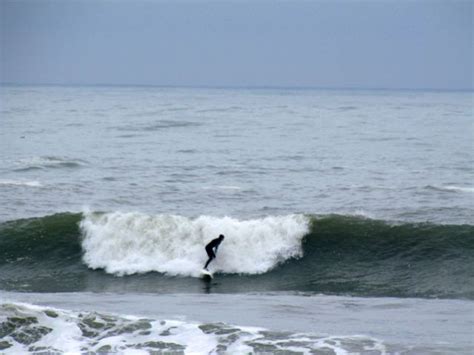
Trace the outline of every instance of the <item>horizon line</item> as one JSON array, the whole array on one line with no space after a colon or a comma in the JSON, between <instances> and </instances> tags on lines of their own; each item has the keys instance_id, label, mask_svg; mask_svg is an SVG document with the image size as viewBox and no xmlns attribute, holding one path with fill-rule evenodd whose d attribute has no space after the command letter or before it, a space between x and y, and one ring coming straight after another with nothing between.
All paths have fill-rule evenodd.
<instances>
[{"instance_id":1,"label":"horizon line","mask_svg":"<svg viewBox=\"0 0 474 355\"><path fill-rule=\"evenodd\" d=\"M132 87L155 88L184 89L204 89L227 90L286 90L305 91L316 90L341 91L345 90L350 91L420 91L443 92L474 92L474 88L416 88L400 87L396 88L382 87L357 87L349 86L345 87L329 86L306 86L262 85L206 85L184 84L141 84L119 83L114 84L106 83L26 83L4 82L0 82L0 87L9 86L30 86L61 87Z\"/></svg>"}]
</instances>

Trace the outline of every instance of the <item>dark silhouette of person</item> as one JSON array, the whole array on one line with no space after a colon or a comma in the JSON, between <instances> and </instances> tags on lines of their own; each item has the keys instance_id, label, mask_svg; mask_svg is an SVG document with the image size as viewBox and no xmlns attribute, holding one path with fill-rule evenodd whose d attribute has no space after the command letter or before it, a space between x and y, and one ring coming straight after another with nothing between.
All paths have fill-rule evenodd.
<instances>
[{"instance_id":1,"label":"dark silhouette of person","mask_svg":"<svg viewBox=\"0 0 474 355\"><path fill-rule=\"evenodd\" d=\"M216 253L220 244L224 239L224 235L220 234L219 237L214 239L206 245L205 249L209 258L204 267L205 271L207 268L210 262L216 257L215 253Z\"/></svg>"}]
</instances>

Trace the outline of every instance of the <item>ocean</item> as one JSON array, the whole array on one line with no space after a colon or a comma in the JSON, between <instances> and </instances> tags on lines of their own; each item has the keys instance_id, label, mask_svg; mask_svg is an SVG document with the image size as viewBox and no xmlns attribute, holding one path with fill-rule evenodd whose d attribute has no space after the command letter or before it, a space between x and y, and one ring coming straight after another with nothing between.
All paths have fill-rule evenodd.
<instances>
[{"instance_id":1,"label":"ocean","mask_svg":"<svg viewBox=\"0 0 474 355\"><path fill-rule=\"evenodd\" d=\"M0 353L79 354L91 353L170 354L470 354L474 352L474 155L473 139L474 93L468 92L353 90L190 88L104 86L0 86ZM215 277L209 282L199 276L207 257L204 246L221 233L226 236L210 268Z\"/></svg>"}]
</instances>

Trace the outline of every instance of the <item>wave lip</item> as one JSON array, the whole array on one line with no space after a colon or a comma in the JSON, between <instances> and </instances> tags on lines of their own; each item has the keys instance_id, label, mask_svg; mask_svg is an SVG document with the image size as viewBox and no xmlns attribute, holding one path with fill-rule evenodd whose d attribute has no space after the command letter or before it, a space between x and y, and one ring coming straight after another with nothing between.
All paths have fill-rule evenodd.
<instances>
[{"instance_id":1,"label":"wave lip","mask_svg":"<svg viewBox=\"0 0 474 355\"><path fill-rule=\"evenodd\" d=\"M221 218L208 216L202 216L195 219L172 215L163 215L151 216L143 214L114 212L103 214L86 213L80 225L83 234L82 247L84 252L83 259L87 266L94 269L103 269L108 273L123 275L156 271L171 275L198 276L207 258L204 247L209 241L222 233L227 237L218 250L218 258L211 264L214 271L225 273L259 274L264 273L290 258L302 257L302 240L309 230L308 219L301 215L293 215L241 221L230 217Z\"/></svg>"}]
</instances>

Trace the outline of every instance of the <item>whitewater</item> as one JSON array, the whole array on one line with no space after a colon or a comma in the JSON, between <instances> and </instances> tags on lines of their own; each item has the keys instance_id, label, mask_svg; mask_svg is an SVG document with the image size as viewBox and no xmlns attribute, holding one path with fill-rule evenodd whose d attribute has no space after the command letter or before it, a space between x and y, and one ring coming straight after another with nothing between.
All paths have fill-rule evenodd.
<instances>
[{"instance_id":1,"label":"whitewater","mask_svg":"<svg viewBox=\"0 0 474 355\"><path fill-rule=\"evenodd\" d=\"M216 272L257 274L266 272L285 260L302 255L301 239L308 231L308 223L303 216L267 217L261 220L238 221L232 218L219 218L203 216L193 220L181 216L167 215L150 216L134 213L113 213L99 216L87 215L80 224L84 237L82 244L84 251L84 261L90 268L104 268L106 272L120 275L156 271L172 275L198 276L205 261L203 246L207 243L210 236L227 235L226 246L222 248L217 261L212 265Z\"/></svg>"},{"instance_id":2,"label":"whitewater","mask_svg":"<svg viewBox=\"0 0 474 355\"><path fill-rule=\"evenodd\" d=\"M469 332L473 325L474 275L474 160L471 92L212 89L128 87L1 86L0 115L0 353L54 353L103 352L141 354L157 352L196 353L271 353L470 354L474 348ZM207 257L203 246L221 233L227 236L211 266L216 279L205 283L198 275Z\"/></svg>"}]
</instances>

